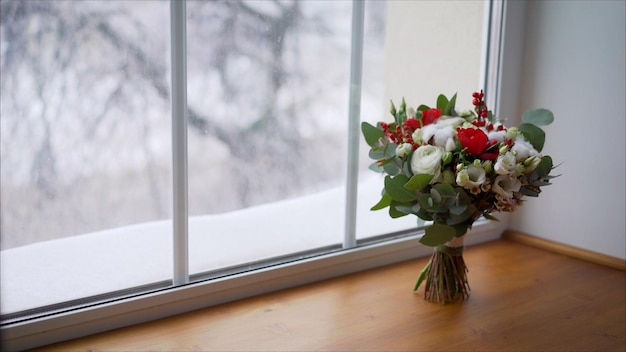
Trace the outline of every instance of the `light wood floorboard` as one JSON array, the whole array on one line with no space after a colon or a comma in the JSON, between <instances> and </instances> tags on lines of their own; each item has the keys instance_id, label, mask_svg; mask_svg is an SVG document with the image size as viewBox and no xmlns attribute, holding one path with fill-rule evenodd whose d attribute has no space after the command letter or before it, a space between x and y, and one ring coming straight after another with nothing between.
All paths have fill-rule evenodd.
<instances>
[{"instance_id":1,"label":"light wood floorboard","mask_svg":"<svg viewBox=\"0 0 626 352\"><path fill-rule=\"evenodd\" d=\"M412 291L414 280L429 258L423 258L200 310L156 321L45 347L39 351L456 351L626 351L626 272L535 248L503 239L467 248L464 257L468 266L471 295L467 302L444 306L422 300L422 288L416 295Z\"/></svg>"}]
</instances>

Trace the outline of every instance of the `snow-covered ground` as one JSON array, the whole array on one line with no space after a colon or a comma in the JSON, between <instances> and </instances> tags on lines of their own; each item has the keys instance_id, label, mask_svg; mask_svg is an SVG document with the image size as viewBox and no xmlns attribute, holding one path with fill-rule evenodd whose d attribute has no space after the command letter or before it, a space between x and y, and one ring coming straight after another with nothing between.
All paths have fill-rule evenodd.
<instances>
[{"instance_id":1,"label":"snow-covered ground","mask_svg":"<svg viewBox=\"0 0 626 352\"><path fill-rule=\"evenodd\" d=\"M0 251L0 271L2 278L0 293L2 314L43 306L172 279L172 221L159 221L139 224L42 242ZM343 240L345 205L345 187L340 187L305 197L278 202L223 214L191 217L189 221L189 270L191 274L339 243ZM386 211L373 212L368 209L377 202L383 182L379 175L370 175L359 184L357 219L357 237L362 238L416 227L416 218L412 216L391 220Z\"/></svg>"}]
</instances>

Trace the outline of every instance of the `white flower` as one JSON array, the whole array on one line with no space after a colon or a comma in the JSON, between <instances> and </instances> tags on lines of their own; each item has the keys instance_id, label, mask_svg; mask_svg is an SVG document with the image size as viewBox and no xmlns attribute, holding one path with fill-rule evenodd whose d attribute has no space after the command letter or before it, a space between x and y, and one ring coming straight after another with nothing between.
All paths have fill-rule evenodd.
<instances>
[{"instance_id":1,"label":"white flower","mask_svg":"<svg viewBox=\"0 0 626 352\"><path fill-rule=\"evenodd\" d=\"M521 162L525 160L530 157L540 155L534 148L531 144L524 139L523 135L517 136L511 149L516 155L517 161Z\"/></svg>"},{"instance_id":2,"label":"white flower","mask_svg":"<svg viewBox=\"0 0 626 352\"><path fill-rule=\"evenodd\" d=\"M454 117L442 117L434 124L428 125L422 128L421 137L424 143L429 143L432 138L433 140L433 144L443 148L447 151L453 151L456 149L455 134L455 128L465 122L464 118Z\"/></svg>"},{"instance_id":3,"label":"white flower","mask_svg":"<svg viewBox=\"0 0 626 352\"><path fill-rule=\"evenodd\" d=\"M420 144L424 144L422 137L423 133L422 128L419 128L415 130L412 135L412 140L416 143Z\"/></svg>"},{"instance_id":4,"label":"white flower","mask_svg":"<svg viewBox=\"0 0 626 352\"><path fill-rule=\"evenodd\" d=\"M515 156L512 152L508 152L505 154L499 156L494 166L494 170L497 174L504 175L508 175L515 171L516 164L516 160Z\"/></svg>"},{"instance_id":5,"label":"white flower","mask_svg":"<svg viewBox=\"0 0 626 352\"><path fill-rule=\"evenodd\" d=\"M456 182L459 185L465 188L470 189L481 186L486 180L486 174L485 170L481 167L471 165L468 167L463 169L457 173Z\"/></svg>"},{"instance_id":6,"label":"white flower","mask_svg":"<svg viewBox=\"0 0 626 352\"><path fill-rule=\"evenodd\" d=\"M417 148L413 154L411 160L411 169L414 174L428 174L434 176L430 183L435 183L440 178L441 172L442 157L444 153L443 148L436 146L428 145L424 145Z\"/></svg>"},{"instance_id":7,"label":"white flower","mask_svg":"<svg viewBox=\"0 0 626 352\"><path fill-rule=\"evenodd\" d=\"M426 126L421 129L422 133L421 138L424 144L425 144L429 143L430 139L434 136L437 130L437 125L435 124L431 124Z\"/></svg>"},{"instance_id":8,"label":"white flower","mask_svg":"<svg viewBox=\"0 0 626 352\"><path fill-rule=\"evenodd\" d=\"M444 127L450 127L455 128L466 122L466 120L460 117L456 117L442 116L439 120L438 118L436 125L437 125L443 128Z\"/></svg>"},{"instance_id":9,"label":"white flower","mask_svg":"<svg viewBox=\"0 0 626 352\"><path fill-rule=\"evenodd\" d=\"M498 131L495 130L488 132L488 139L491 140L495 140L499 142L504 142L508 137L507 132L503 130L502 131Z\"/></svg>"},{"instance_id":10,"label":"white flower","mask_svg":"<svg viewBox=\"0 0 626 352\"><path fill-rule=\"evenodd\" d=\"M408 143L403 143L399 145L398 145L396 149L396 155L401 158L403 158L407 156L412 150L412 145Z\"/></svg>"},{"instance_id":11,"label":"white flower","mask_svg":"<svg viewBox=\"0 0 626 352\"><path fill-rule=\"evenodd\" d=\"M511 177L503 175L496 176L496 178L492 186L492 190L496 193L505 198L513 198L513 192L518 192L521 187L521 182L516 178Z\"/></svg>"}]
</instances>

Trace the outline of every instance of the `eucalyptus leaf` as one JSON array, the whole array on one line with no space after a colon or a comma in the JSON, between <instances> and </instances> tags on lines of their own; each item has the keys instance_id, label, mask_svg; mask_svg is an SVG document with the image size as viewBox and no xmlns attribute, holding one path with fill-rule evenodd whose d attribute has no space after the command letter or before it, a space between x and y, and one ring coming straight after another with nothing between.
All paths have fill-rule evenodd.
<instances>
[{"instance_id":1,"label":"eucalyptus leaf","mask_svg":"<svg viewBox=\"0 0 626 352\"><path fill-rule=\"evenodd\" d=\"M384 137L384 132L380 129L372 125L367 122L362 122L361 125L361 129L363 134L366 141L369 146L373 146L377 143L380 138Z\"/></svg>"},{"instance_id":2,"label":"eucalyptus leaf","mask_svg":"<svg viewBox=\"0 0 626 352\"><path fill-rule=\"evenodd\" d=\"M400 205L401 209L405 203L392 201L389 208L389 214L391 218L397 218L402 217L408 215L408 213L406 213L396 208Z\"/></svg>"},{"instance_id":3,"label":"eucalyptus leaf","mask_svg":"<svg viewBox=\"0 0 626 352\"><path fill-rule=\"evenodd\" d=\"M519 131L521 132L528 141L528 142L532 144L535 149L540 152L543 148L545 141L545 132L540 128L533 124L528 123L524 123L518 126Z\"/></svg>"},{"instance_id":4,"label":"eucalyptus leaf","mask_svg":"<svg viewBox=\"0 0 626 352\"><path fill-rule=\"evenodd\" d=\"M551 124L554 120L554 115L550 110L541 108L540 109L536 109L525 112L522 117L522 122L533 124L539 126L543 126Z\"/></svg>"},{"instance_id":5,"label":"eucalyptus leaf","mask_svg":"<svg viewBox=\"0 0 626 352\"><path fill-rule=\"evenodd\" d=\"M437 190L435 187L431 188L430 193L431 197L435 203L441 203L442 199L441 195Z\"/></svg>"},{"instance_id":6,"label":"eucalyptus leaf","mask_svg":"<svg viewBox=\"0 0 626 352\"><path fill-rule=\"evenodd\" d=\"M395 158L391 159L388 159L382 162L383 171L392 176L395 176L401 174L401 170L397 164L395 162Z\"/></svg>"},{"instance_id":7,"label":"eucalyptus leaf","mask_svg":"<svg viewBox=\"0 0 626 352\"><path fill-rule=\"evenodd\" d=\"M423 237L418 241L421 243L428 246L435 247L444 244L454 238L457 232L455 228L451 226L442 224L438 224L436 223L427 228Z\"/></svg>"},{"instance_id":8,"label":"eucalyptus leaf","mask_svg":"<svg viewBox=\"0 0 626 352\"><path fill-rule=\"evenodd\" d=\"M379 160L384 158L385 157L385 153L384 148L382 148L379 146L375 146L371 148L368 154L371 159L375 160Z\"/></svg>"},{"instance_id":9,"label":"eucalyptus leaf","mask_svg":"<svg viewBox=\"0 0 626 352\"><path fill-rule=\"evenodd\" d=\"M430 182L434 176L433 175L425 174L414 174L410 179L404 186L406 188L412 190L421 190L428 186Z\"/></svg>"},{"instance_id":10,"label":"eucalyptus leaf","mask_svg":"<svg viewBox=\"0 0 626 352\"><path fill-rule=\"evenodd\" d=\"M415 200L417 196L416 192L404 188L404 184L408 183L408 177L402 174L400 174L394 177L386 176L384 183L386 191L393 200L403 202L407 202Z\"/></svg>"},{"instance_id":11,"label":"eucalyptus leaf","mask_svg":"<svg viewBox=\"0 0 626 352\"><path fill-rule=\"evenodd\" d=\"M378 162L373 162L375 163L371 163L368 168L372 171L379 173L380 173L384 172L384 168L379 165Z\"/></svg>"}]
</instances>

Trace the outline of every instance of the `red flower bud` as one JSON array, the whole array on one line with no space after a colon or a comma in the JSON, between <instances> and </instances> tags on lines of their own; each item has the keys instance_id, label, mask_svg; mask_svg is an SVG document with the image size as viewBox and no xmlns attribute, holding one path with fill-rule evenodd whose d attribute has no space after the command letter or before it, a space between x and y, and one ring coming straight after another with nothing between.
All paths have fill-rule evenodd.
<instances>
[{"instance_id":1,"label":"red flower bud","mask_svg":"<svg viewBox=\"0 0 626 352\"><path fill-rule=\"evenodd\" d=\"M430 109L422 111L422 122L423 126L425 126L433 123L437 121L437 119L441 116L442 110L443 109L430 108Z\"/></svg>"},{"instance_id":2,"label":"red flower bud","mask_svg":"<svg viewBox=\"0 0 626 352\"><path fill-rule=\"evenodd\" d=\"M420 128L420 122L416 119L412 118L408 118L404 123L406 127L412 131L415 131L416 129Z\"/></svg>"}]
</instances>

